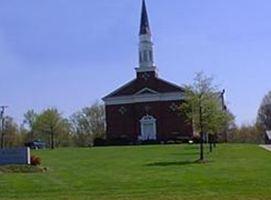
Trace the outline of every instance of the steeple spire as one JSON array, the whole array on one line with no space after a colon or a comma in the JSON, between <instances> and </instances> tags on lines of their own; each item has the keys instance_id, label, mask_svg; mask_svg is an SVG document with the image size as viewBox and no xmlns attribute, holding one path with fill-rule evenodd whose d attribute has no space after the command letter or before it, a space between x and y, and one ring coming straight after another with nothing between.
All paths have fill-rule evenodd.
<instances>
[{"instance_id":1,"label":"steeple spire","mask_svg":"<svg viewBox=\"0 0 271 200\"><path fill-rule=\"evenodd\" d=\"M142 5L141 17L140 32L139 34L141 35L148 34L150 35L151 33L149 23L147 10L145 0L143 0Z\"/></svg>"},{"instance_id":2,"label":"steeple spire","mask_svg":"<svg viewBox=\"0 0 271 200\"><path fill-rule=\"evenodd\" d=\"M147 10L145 0L142 1L141 19L140 23L139 42L139 67L137 68L136 69L137 72L151 72L156 71L156 68L154 64L153 51L153 45L151 35L150 27L149 23Z\"/></svg>"}]
</instances>

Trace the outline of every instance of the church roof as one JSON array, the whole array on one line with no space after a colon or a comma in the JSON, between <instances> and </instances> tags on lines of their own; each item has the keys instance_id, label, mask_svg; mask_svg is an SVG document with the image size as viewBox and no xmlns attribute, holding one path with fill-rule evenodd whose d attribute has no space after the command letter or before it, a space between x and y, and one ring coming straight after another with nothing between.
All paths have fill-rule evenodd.
<instances>
[{"instance_id":1,"label":"church roof","mask_svg":"<svg viewBox=\"0 0 271 200\"><path fill-rule=\"evenodd\" d=\"M151 34L150 26L149 23L147 10L145 0L143 0L142 6L141 17L140 29L140 33L139 33L140 35Z\"/></svg>"},{"instance_id":2,"label":"church roof","mask_svg":"<svg viewBox=\"0 0 271 200\"><path fill-rule=\"evenodd\" d=\"M165 93L184 92L183 88L175 84L169 82L165 80L158 78L151 79L148 81L144 81L146 80L142 79L136 78L138 79L134 79L116 90L110 94L103 98L104 100L108 98L133 95L141 93L148 91L152 91L154 93L161 93L161 94Z\"/></svg>"}]
</instances>

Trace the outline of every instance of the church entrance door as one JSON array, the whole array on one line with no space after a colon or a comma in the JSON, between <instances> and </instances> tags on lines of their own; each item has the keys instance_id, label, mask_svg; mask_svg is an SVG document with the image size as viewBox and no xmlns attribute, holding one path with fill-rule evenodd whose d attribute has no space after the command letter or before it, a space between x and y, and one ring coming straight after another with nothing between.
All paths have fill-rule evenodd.
<instances>
[{"instance_id":1,"label":"church entrance door","mask_svg":"<svg viewBox=\"0 0 271 200\"><path fill-rule=\"evenodd\" d=\"M143 141L150 140L155 140L157 139L156 134L156 119L154 117L147 115L148 116L144 116L140 121L141 125L141 136L138 138L141 140L145 140Z\"/></svg>"}]
</instances>

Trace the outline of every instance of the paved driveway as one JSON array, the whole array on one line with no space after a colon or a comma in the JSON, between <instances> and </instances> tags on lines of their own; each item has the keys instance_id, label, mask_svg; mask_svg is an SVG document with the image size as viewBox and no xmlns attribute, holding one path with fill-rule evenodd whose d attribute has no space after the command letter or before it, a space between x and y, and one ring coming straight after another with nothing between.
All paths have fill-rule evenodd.
<instances>
[{"instance_id":1,"label":"paved driveway","mask_svg":"<svg viewBox=\"0 0 271 200\"><path fill-rule=\"evenodd\" d=\"M271 151L271 145L261 145L259 146L269 151Z\"/></svg>"}]
</instances>

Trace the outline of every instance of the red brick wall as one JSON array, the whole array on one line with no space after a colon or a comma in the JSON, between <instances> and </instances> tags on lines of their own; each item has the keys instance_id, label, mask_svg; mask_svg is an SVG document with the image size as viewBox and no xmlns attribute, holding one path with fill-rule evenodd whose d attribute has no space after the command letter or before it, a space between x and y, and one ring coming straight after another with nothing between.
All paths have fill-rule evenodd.
<instances>
[{"instance_id":1,"label":"red brick wall","mask_svg":"<svg viewBox=\"0 0 271 200\"><path fill-rule=\"evenodd\" d=\"M180 101L168 101L164 102L155 102L141 103L121 105L110 105L106 106L107 135L108 139L118 138L123 137L129 138L131 140L136 141L140 133L140 119L148 114L156 118L157 132L157 136L158 140L164 140L171 139L179 137L186 137L192 136L192 129L191 124L187 124L182 116L178 110L174 111L171 110L170 107L173 103L180 106ZM124 113L122 115L119 110L123 107Z\"/></svg>"}]
</instances>

